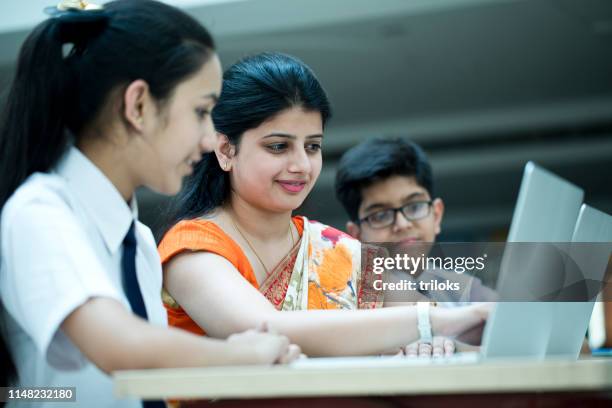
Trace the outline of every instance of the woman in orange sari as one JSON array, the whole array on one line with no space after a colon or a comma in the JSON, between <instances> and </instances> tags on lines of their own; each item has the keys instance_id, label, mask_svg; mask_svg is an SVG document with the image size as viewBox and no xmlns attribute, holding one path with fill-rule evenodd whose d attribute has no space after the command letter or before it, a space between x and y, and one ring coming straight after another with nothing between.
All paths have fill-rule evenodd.
<instances>
[{"instance_id":1,"label":"woman in orange sari","mask_svg":"<svg viewBox=\"0 0 612 408\"><path fill-rule=\"evenodd\" d=\"M362 272L362 247L358 241L339 231L301 216L292 216L292 211L299 207L315 184L322 167L321 150L324 127L330 116L330 106L326 95L312 71L299 60L283 54L260 54L240 61L225 72L221 96L212 114L218 136L217 147L199 163L176 201L168 230L159 245L164 272L164 299L170 324L200 334L221 337L267 322L272 328L286 335L309 355L329 356L374 354L396 350L418 339L417 311L414 305L382 309L382 294L372 289L374 277L367 268ZM434 335L453 336L483 322L489 312L486 306L479 305L451 310L431 309L429 320ZM372 251L364 250L365 256L370 257ZM452 352L450 347L441 352Z\"/></svg>"}]
</instances>

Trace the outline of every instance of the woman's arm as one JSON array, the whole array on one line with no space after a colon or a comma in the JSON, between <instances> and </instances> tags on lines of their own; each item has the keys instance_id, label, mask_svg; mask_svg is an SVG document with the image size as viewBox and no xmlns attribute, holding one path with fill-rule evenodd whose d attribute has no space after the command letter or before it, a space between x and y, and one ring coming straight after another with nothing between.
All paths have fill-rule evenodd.
<instances>
[{"instance_id":1,"label":"woman's arm","mask_svg":"<svg viewBox=\"0 0 612 408\"><path fill-rule=\"evenodd\" d=\"M301 347L306 354L314 356L331 356L375 354L406 345L418 338L416 310L413 306L389 308L374 310L341 311L337 310L318 310L279 312L253 287L245 280L231 263L224 258L213 253L197 252L180 254L166 264L164 270L164 285L173 297L200 327L213 337L222 338L232 333L255 327L262 322L269 322L273 328ZM435 335L452 336L484 321L487 315L486 306L476 306L449 310L431 309L432 328Z\"/></svg>"},{"instance_id":2,"label":"woman's arm","mask_svg":"<svg viewBox=\"0 0 612 408\"><path fill-rule=\"evenodd\" d=\"M86 357L104 371L108 373L116 370L223 365L266 364L289 361L299 356L299 348L290 345L286 337L253 330L232 336L228 341L206 338L194 335L179 329L154 326L133 314L117 301L113 299L100 297L91 299L73 311L64 321L61 327L64 332Z\"/></svg>"}]
</instances>

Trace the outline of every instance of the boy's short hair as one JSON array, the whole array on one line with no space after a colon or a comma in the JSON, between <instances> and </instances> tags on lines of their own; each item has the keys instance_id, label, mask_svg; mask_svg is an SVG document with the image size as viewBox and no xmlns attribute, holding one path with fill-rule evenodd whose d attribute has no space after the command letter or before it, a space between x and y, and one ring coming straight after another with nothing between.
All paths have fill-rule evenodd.
<instances>
[{"instance_id":1,"label":"boy's short hair","mask_svg":"<svg viewBox=\"0 0 612 408\"><path fill-rule=\"evenodd\" d=\"M362 201L362 189L375 183L396 175L414 177L417 184L426 189L433 199L433 179L431 166L423 150L415 143L399 138L393 139L374 139L363 142L345 152L339 162L335 180L335 189L337 198L343 205L351 220L355 222L359 220L358 211Z\"/></svg>"}]
</instances>

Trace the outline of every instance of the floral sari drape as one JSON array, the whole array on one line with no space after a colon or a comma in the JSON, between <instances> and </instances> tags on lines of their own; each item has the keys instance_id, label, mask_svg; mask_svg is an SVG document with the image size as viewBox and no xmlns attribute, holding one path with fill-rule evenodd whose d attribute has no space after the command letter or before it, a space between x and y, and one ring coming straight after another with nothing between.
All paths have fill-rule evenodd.
<instances>
[{"instance_id":1,"label":"floral sari drape","mask_svg":"<svg viewBox=\"0 0 612 408\"><path fill-rule=\"evenodd\" d=\"M285 311L315 309L361 309L382 307L383 299L382 292L373 289L373 281L377 278L369 267L362 268L362 264L367 266L373 263L362 260L362 256L370 258L378 251L375 247L362 246L359 241L336 229L303 217L304 223L302 238L272 272L260 286L260 292L279 310Z\"/></svg>"}]
</instances>

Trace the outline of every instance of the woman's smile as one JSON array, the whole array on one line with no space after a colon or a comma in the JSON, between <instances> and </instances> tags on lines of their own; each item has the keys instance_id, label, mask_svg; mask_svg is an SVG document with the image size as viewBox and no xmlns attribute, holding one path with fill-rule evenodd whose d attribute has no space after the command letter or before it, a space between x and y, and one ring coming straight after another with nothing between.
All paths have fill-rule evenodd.
<instances>
[{"instance_id":1,"label":"woman's smile","mask_svg":"<svg viewBox=\"0 0 612 408\"><path fill-rule=\"evenodd\" d=\"M277 182L283 187L283 189L290 193L295 194L301 192L305 187L307 183L303 181L278 180Z\"/></svg>"}]
</instances>

